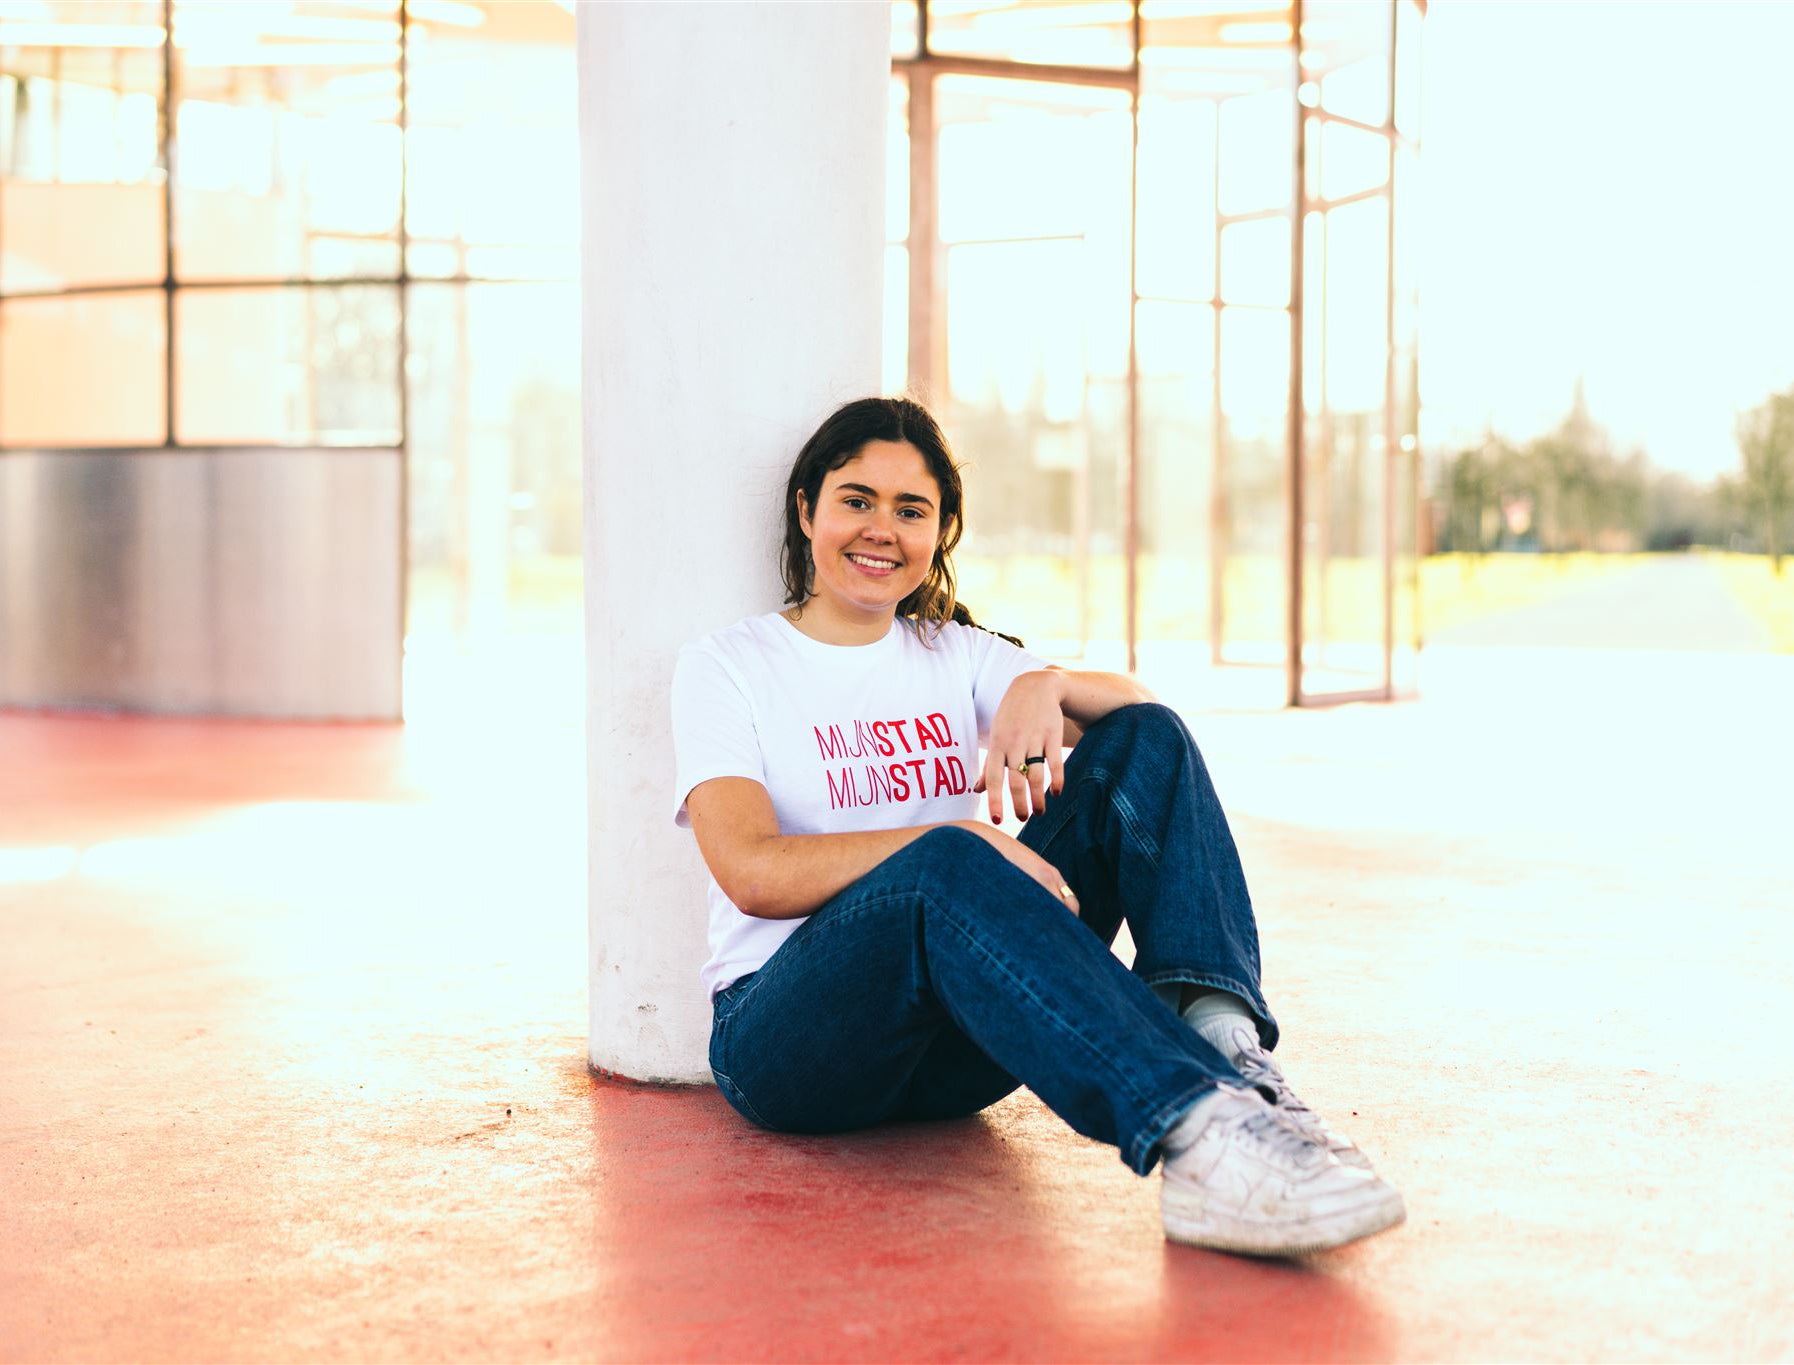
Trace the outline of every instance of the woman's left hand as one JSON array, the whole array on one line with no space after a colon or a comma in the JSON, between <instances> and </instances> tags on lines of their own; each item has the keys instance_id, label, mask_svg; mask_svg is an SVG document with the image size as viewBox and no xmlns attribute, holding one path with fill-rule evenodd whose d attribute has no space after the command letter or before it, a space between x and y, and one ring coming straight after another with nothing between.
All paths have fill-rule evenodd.
<instances>
[{"instance_id":1,"label":"woman's left hand","mask_svg":"<svg viewBox=\"0 0 1794 1365\"><path fill-rule=\"evenodd\" d=\"M974 786L976 792L987 793L991 822L1000 824L1003 817L1003 790L1007 787L1017 816L1024 820L1045 810L1048 791L1057 796L1063 789L1062 750L1065 722L1060 702L1060 679L1051 669L1023 673L1011 683L992 721L984 769ZM1018 768L1029 758L1046 760L1028 764L1025 776Z\"/></svg>"}]
</instances>

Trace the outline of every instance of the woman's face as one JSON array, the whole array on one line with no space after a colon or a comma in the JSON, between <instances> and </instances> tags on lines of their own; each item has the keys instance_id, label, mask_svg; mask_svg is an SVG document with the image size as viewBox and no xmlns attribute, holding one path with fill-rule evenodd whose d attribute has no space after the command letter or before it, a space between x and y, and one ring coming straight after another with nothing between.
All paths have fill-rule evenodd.
<instances>
[{"instance_id":1,"label":"woman's face","mask_svg":"<svg viewBox=\"0 0 1794 1365\"><path fill-rule=\"evenodd\" d=\"M801 489L798 494L799 523L810 540L815 567L813 599L851 619L893 614L896 606L925 580L941 535L940 490L921 453L907 442L871 441L852 460L826 475L814 508L808 507Z\"/></svg>"}]
</instances>

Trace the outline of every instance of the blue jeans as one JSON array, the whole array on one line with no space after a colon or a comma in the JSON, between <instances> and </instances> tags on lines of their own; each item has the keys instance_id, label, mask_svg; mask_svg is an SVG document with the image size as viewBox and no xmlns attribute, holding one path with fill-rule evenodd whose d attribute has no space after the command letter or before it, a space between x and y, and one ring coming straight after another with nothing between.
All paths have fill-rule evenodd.
<instances>
[{"instance_id":1,"label":"blue jeans","mask_svg":"<svg viewBox=\"0 0 1794 1365\"><path fill-rule=\"evenodd\" d=\"M767 1129L807 1133L839 1132L891 1120L956 1118L978 1112L1025 1084L1078 1133L1118 1146L1122 1160L1139 1175L1152 1171L1161 1138L1218 1079L1240 1080L1232 1065L1150 990L1153 983L1188 982L1227 989L1250 1003L1263 1045L1274 1048L1279 1030L1262 996L1256 926L1236 847L1196 744L1176 713L1160 704L1121 707L1093 726L1068 754L1063 792L1023 826L1020 840L1060 870L1079 898L1081 918L976 834L955 827L936 828L887 859L820 907L761 967L716 995L709 1057L720 1090L741 1115ZM1131 971L1109 950L1124 917L1138 951Z\"/></svg>"}]
</instances>

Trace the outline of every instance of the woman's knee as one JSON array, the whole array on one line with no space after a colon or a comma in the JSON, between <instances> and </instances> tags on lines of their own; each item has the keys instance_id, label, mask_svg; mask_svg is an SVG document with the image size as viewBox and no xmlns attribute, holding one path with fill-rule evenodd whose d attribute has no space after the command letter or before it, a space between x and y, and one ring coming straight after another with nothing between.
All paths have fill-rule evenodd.
<instances>
[{"instance_id":1,"label":"woman's knee","mask_svg":"<svg viewBox=\"0 0 1794 1365\"><path fill-rule=\"evenodd\" d=\"M949 858L976 856L976 849L988 848L987 840L958 824L943 824L930 829L911 845L912 849Z\"/></svg>"},{"instance_id":2,"label":"woman's knee","mask_svg":"<svg viewBox=\"0 0 1794 1365\"><path fill-rule=\"evenodd\" d=\"M860 889L879 893L851 896L826 906L811 921L847 914L856 918L873 910L882 915L902 915L912 909L917 894L966 884L973 878L990 876L995 867L1006 862L983 836L959 825L943 825L930 829L886 858L866 880L876 879L876 887L867 886ZM801 927L793 941L806 931Z\"/></svg>"},{"instance_id":3,"label":"woman's knee","mask_svg":"<svg viewBox=\"0 0 1794 1365\"><path fill-rule=\"evenodd\" d=\"M1116 708L1088 729L1077 747L1082 748L1095 739L1098 747L1116 744L1130 747L1140 745L1155 749L1172 747L1191 748L1194 742L1186 725L1174 709L1160 702L1139 702Z\"/></svg>"},{"instance_id":4,"label":"woman's knee","mask_svg":"<svg viewBox=\"0 0 1794 1365\"><path fill-rule=\"evenodd\" d=\"M1013 907L1023 914L1037 910L1036 897L1051 899L1050 893L1028 873L1009 860L992 842L976 832L957 826L943 826L928 833L909 847L921 852L916 873L922 908L950 912L977 902L976 917L987 919Z\"/></svg>"},{"instance_id":5,"label":"woman's knee","mask_svg":"<svg viewBox=\"0 0 1794 1365\"><path fill-rule=\"evenodd\" d=\"M992 843L980 834L958 825L944 825L932 829L908 847L913 851L925 880L946 886L965 885L969 878L1002 875L1003 868L1018 872Z\"/></svg>"},{"instance_id":6,"label":"woman's knee","mask_svg":"<svg viewBox=\"0 0 1794 1365\"><path fill-rule=\"evenodd\" d=\"M1117 792L1125 792L1130 803L1142 810L1176 802L1192 787L1213 791L1206 763L1192 735L1176 711L1158 702L1145 702L1116 709L1095 725L1072 751L1067 770L1069 781L1093 776Z\"/></svg>"}]
</instances>

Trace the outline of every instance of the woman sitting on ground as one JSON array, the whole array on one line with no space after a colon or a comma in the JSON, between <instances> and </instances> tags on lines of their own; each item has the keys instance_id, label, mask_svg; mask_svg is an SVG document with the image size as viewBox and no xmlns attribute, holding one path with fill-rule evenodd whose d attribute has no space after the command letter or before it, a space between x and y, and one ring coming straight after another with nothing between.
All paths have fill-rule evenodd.
<instances>
[{"instance_id":1,"label":"woman sitting on ground","mask_svg":"<svg viewBox=\"0 0 1794 1365\"><path fill-rule=\"evenodd\" d=\"M1233 1251L1284 1255L1339 1245L1400 1222L1402 1197L1295 1096L1271 1055L1279 1029L1262 995L1256 923L1233 839L1197 747L1181 720L1129 676L1054 668L1008 639L976 627L955 598L951 554L963 531L961 477L937 422L914 401L876 398L845 404L804 445L789 476L782 557L788 609L748 618L682 649L672 691L677 768L676 819L692 828L709 871L709 960L701 975L714 1003L709 1060L722 1094L748 1121L779 1132L834 1133L889 1121L970 1116L1025 1084L1077 1132L1116 1146L1125 1165L1144 1177L1163 1156L1162 1221L1170 1239ZM1138 951L1130 971L1108 949L1125 918ZM1000 831L1005 795L1024 823L1018 838Z\"/></svg>"}]
</instances>

